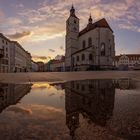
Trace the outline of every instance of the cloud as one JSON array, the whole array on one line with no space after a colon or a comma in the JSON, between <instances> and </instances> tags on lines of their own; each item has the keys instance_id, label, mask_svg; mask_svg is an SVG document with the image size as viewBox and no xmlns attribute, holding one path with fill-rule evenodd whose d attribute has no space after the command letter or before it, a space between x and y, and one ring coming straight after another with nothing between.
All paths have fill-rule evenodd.
<instances>
[{"instance_id":1,"label":"cloud","mask_svg":"<svg viewBox=\"0 0 140 140\"><path fill-rule=\"evenodd\" d=\"M55 50L53 49L49 49L50 52L55 52Z\"/></svg>"},{"instance_id":2,"label":"cloud","mask_svg":"<svg viewBox=\"0 0 140 140\"><path fill-rule=\"evenodd\" d=\"M30 47L30 45L35 46L39 45L41 46L43 41L44 42L60 38L64 38L65 34L65 23L67 19L69 16L69 11L71 7L71 0L41 0L37 2L39 3L35 3L35 6L26 6L22 4L18 4L15 9L16 13L14 17L5 17L4 19L0 17L0 30L4 33L10 35L15 39L24 33L20 31L31 31L31 33L21 40L23 44L25 44ZM89 13L91 13L93 18L93 21L96 21L102 18L105 17L114 30L114 26L117 29L122 29L131 31L140 32L140 1L138 0L115 0L117 1L111 0L74 0L74 5L76 10L76 14L80 19L80 30L84 28L87 25L88 21ZM56 46L55 50L57 52L59 48L59 51L64 52L63 48L58 46ZM52 51L48 51L48 55L51 55L49 54ZM1 11L0 15L4 15ZM54 47L55 46L50 46L50 47ZM17 39L21 39L20 37ZM52 42L51 45L53 44Z\"/></svg>"},{"instance_id":3,"label":"cloud","mask_svg":"<svg viewBox=\"0 0 140 140\"><path fill-rule=\"evenodd\" d=\"M55 58L55 60L62 60L60 59L64 56L62 55L57 55Z\"/></svg>"},{"instance_id":4,"label":"cloud","mask_svg":"<svg viewBox=\"0 0 140 140\"><path fill-rule=\"evenodd\" d=\"M0 12L0 24L3 23L4 19L4 14L1 10Z\"/></svg>"},{"instance_id":5,"label":"cloud","mask_svg":"<svg viewBox=\"0 0 140 140\"><path fill-rule=\"evenodd\" d=\"M44 62L48 62L51 58L50 56L46 56L48 57L44 56L32 55L32 60L34 60L36 62L40 61Z\"/></svg>"},{"instance_id":6,"label":"cloud","mask_svg":"<svg viewBox=\"0 0 140 140\"><path fill-rule=\"evenodd\" d=\"M64 47L62 46L60 46L60 50L64 51Z\"/></svg>"},{"instance_id":7,"label":"cloud","mask_svg":"<svg viewBox=\"0 0 140 140\"><path fill-rule=\"evenodd\" d=\"M15 6L17 8L24 8L24 5L21 3L17 4L12 6Z\"/></svg>"},{"instance_id":8,"label":"cloud","mask_svg":"<svg viewBox=\"0 0 140 140\"><path fill-rule=\"evenodd\" d=\"M10 107L6 110L8 111L12 111L16 113L26 114L30 114L28 115L32 114L32 111L29 109L23 107L19 107L13 106L14 107Z\"/></svg>"},{"instance_id":9,"label":"cloud","mask_svg":"<svg viewBox=\"0 0 140 140\"><path fill-rule=\"evenodd\" d=\"M21 32L17 32L14 34L6 35L12 39L18 39L31 35L31 32L29 31L25 31Z\"/></svg>"}]
</instances>

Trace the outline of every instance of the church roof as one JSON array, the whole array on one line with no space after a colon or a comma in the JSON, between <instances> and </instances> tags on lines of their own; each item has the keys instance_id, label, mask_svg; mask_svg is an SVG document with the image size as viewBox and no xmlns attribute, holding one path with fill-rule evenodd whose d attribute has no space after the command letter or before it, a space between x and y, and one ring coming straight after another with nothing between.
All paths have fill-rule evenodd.
<instances>
[{"instance_id":1,"label":"church roof","mask_svg":"<svg viewBox=\"0 0 140 140\"><path fill-rule=\"evenodd\" d=\"M89 31L94 30L96 28L101 28L99 27L108 28L113 32L113 31L107 22L105 18L102 19L92 24L86 26L88 27L84 28L81 32L80 30L79 36L81 36Z\"/></svg>"}]
</instances>

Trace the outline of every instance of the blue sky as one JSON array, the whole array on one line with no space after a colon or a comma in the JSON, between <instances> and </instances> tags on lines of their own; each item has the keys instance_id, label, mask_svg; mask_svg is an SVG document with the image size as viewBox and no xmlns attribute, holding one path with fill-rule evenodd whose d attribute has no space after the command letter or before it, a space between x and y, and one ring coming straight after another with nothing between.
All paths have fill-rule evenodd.
<instances>
[{"instance_id":1,"label":"blue sky","mask_svg":"<svg viewBox=\"0 0 140 140\"><path fill-rule=\"evenodd\" d=\"M35 60L40 60L47 61L48 58L52 58L56 56L56 55L60 55L64 54L65 50L65 22L69 15L69 11L71 7L73 1L76 11L76 15L80 18L80 29L84 28L87 24L89 15L91 12L94 22L102 18L105 17L114 31L115 37L116 50L116 54L129 53L140 53L140 0L72 0L74 1L68 0L0 0L0 32L11 38L11 40L16 40L20 42L24 48L30 52Z\"/></svg>"}]
</instances>

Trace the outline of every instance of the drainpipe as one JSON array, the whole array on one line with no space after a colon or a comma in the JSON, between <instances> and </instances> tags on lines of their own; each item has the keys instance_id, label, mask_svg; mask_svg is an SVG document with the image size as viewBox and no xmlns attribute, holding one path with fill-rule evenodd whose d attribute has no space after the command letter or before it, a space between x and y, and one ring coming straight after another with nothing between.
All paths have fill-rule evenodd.
<instances>
[{"instance_id":1,"label":"drainpipe","mask_svg":"<svg viewBox=\"0 0 140 140\"><path fill-rule=\"evenodd\" d=\"M100 29L99 27L98 34L98 66L100 69Z\"/></svg>"}]
</instances>

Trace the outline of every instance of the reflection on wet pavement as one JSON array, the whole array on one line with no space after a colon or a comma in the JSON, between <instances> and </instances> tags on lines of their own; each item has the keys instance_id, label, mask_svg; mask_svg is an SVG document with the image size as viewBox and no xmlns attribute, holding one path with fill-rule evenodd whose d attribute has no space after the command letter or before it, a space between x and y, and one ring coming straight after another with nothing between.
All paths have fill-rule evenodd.
<instances>
[{"instance_id":1,"label":"reflection on wet pavement","mask_svg":"<svg viewBox=\"0 0 140 140\"><path fill-rule=\"evenodd\" d=\"M0 140L95 140L107 140L140 139L140 87L139 83L135 81L130 79L108 80L105 79L101 80L90 80L74 81L63 83L58 83L50 84L46 83L24 84L0 84L0 135Z\"/></svg>"}]
</instances>

